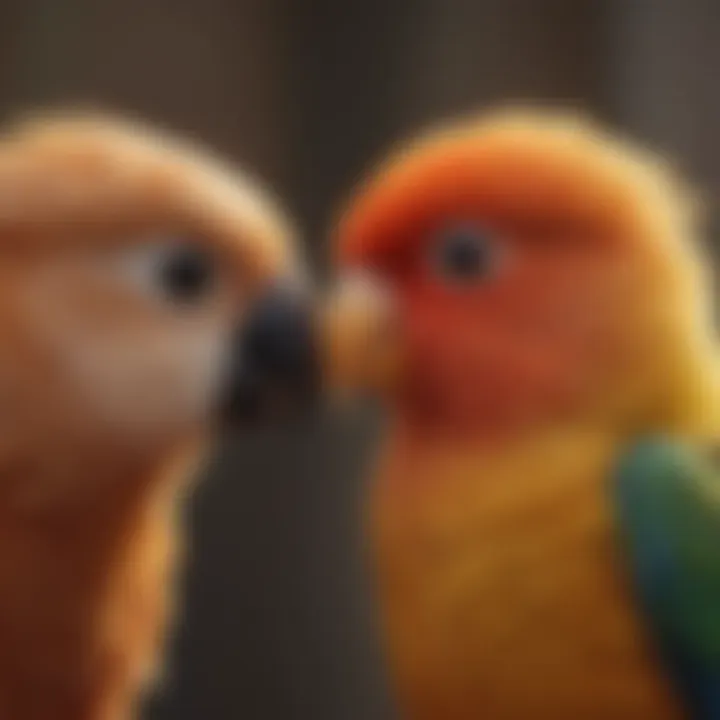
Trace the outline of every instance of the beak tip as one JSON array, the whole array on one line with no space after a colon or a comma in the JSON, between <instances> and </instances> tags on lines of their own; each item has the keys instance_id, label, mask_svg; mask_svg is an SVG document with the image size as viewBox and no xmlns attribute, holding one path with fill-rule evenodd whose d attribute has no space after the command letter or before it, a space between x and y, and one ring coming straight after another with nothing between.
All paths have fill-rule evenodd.
<instances>
[{"instance_id":1,"label":"beak tip","mask_svg":"<svg viewBox=\"0 0 720 720\"><path fill-rule=\"evenodd\" d=\"M314 314L305 294L292 286L278 285L256 301L238 332L233 353L238 359L238 369L232 375L226 406L226 417L252 422L268 415L275 417L287 417L317 406L317 399L320 393L321 379Z\"/></svg>"}]
</instances>

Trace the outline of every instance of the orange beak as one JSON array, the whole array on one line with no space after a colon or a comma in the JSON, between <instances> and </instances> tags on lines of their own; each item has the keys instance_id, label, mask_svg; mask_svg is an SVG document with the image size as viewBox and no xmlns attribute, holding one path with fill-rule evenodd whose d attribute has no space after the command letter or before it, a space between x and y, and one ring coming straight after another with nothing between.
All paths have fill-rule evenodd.
<instances>
[{"instance_id":1,"label":"orange beak","mask_svg":"<svg viewBox=\"0 0 720 720\"><path fill-rule=\"evenodd\" d=\"M396 309L390 288L378 278L369 272L352 272L341 277L325 306L322 323L324 343L325 378L331 389L342 394L354 394L358 392L383 392L392 390L399 372L401 349L400 345Z\"/></svg>"}]
</instances>

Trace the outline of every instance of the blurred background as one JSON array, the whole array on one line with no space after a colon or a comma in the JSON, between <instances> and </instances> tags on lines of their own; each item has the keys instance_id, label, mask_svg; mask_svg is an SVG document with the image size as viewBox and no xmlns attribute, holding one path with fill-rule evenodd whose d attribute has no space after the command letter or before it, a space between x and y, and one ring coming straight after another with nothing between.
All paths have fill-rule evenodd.
<instances>
[{"instance_id":1,"label":"blurred background","mask_svg":"<svg viewBox=\"0 0 720 720\"><path fill-rule=\"evenodd\" d=\"M439 118L508 100L533 100L584 108L666 152L712 198L720 184L720 99L716 71L720 64L720 4L715 0L221 0L0 0L0 103L4 117L34 106L82 102L135 113L200 138L252 169L276 189L299 220L311 259L322 278L329 218L366 165L391 141ZM273 431L242 438L220 454L189 512L194 548L185 584L185 616L175 640L164 689L147 710L147 720L222 720L226 718L364 720L394 717L375 640L369 584L366 580L361 527L362 477L372 457L373 419L332 415L296 432Z\"/></svg>"}]
</instances>

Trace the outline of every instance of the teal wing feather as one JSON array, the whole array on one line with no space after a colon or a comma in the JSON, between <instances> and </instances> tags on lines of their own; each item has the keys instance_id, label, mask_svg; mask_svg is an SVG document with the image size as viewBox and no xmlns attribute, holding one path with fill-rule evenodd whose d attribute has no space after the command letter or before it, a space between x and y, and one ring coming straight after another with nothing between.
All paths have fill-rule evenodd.
<instances>
[{"instance_id":1,"label":"teal wing feather","mask_svg":"<svg viewBox=\"0 0 720 720\"><path fill-rule=\"evenodd\" d=\"M638 598L668 669L693 717L711 720L720 720L720 471L711 454L670 439L653 439L635 444L622 457L615 477L614 496L619 531Z\"/></svg>"}]
</instances>

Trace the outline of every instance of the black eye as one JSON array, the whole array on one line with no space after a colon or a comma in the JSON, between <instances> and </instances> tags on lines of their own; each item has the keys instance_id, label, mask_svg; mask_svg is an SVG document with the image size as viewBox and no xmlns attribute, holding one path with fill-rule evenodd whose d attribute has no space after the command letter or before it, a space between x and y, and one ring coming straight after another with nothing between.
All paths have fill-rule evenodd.
<instances>
[{"instance_id":1,"label":"black eye","mask_svg":"<svg viewBox=\"0 0 720 720\"><path fill-rule=\"evenodd\" d=\"M165 257L161 258L158 267L158 279L161 284L163 291L171 299L185 303L197 302L202 299L212 290L215 278L215 270L212 258L200 248L188 245L170 249Z\"/></svg>"},{"instance_id":2,"label":"black eye","mask_svg":"<svg viewBox=\"0 0 720 720\"><path fill-rule=\"evenodd\" d=\"M495 249L487 233L478 228L461 226L444 231L440 237L435 253L435 265L442 276L448 280L455 282L472 282L486 278L494 270L495 258Z\"/></svg>"}]
</instances>

